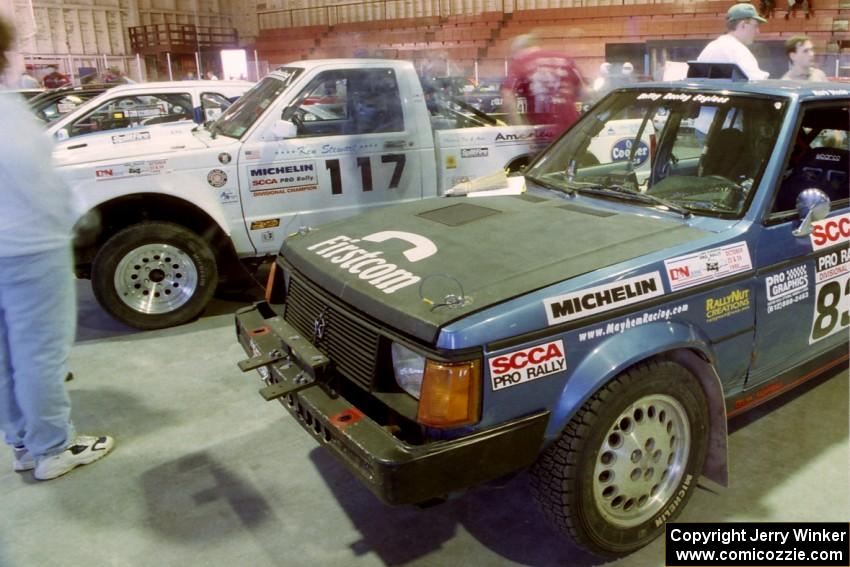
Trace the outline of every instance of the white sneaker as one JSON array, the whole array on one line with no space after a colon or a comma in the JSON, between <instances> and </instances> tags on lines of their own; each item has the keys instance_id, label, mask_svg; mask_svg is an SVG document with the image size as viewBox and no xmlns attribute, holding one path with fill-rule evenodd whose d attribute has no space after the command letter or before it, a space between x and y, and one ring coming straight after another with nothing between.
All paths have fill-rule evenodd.
<instances>
[{"instance_id":1,"label":"white sneaker","mask_svg":"<svg viewBox=\"0 0 850 567\"><path fill-rule=\"evenodd\" d=\"M13 447L14 454L12 467L14 472L23 472L31 470L35 468L35 460L25 447Z\"/></svg>"},{"instance_id":2,"label":"white sneaker","mask_svg":"<svg viewBox=\"0 0 850 567\"><path fill-rule=\"evenodd\" d=\"M107 455L112 449L114 445L114 438L107 436L96 437L84 436L78 436L73 442L66 447L64 451L56 455L39 459L36 463L33 475L37 480L50 480L65 474L78 466L89 464Z\"/></svg>"}]
</instances>

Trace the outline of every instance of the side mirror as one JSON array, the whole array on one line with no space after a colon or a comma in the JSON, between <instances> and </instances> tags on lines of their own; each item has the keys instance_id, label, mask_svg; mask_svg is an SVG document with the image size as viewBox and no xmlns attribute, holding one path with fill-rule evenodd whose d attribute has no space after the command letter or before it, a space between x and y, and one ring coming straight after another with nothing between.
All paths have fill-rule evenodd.
<instances>
[{"instance_id":1,"label":"side mirror","mask_svg":"<svg viewBox=\"0 0 850 567\"><path fill-rule=\"evenodd\" d=\"M54 135L57 141L61 141L66 140L69 138L69 134L67 129L63 128L58 130L57 130Z\"/></svg>"},{"instance_id":2,"label":"side mirror","mask_svg":"<svg viewBox=\"0 0 850 567\"><path fill-rule=\"evenodd\" d=\"M791 233L795 236L800 237L808 236L812 231L812 224L817 221L824 219L828 214L830 210L830 200L826 194L821 190L816 188L809 188L802 191L798 196L796 202L796 208L801 221L800 226Z\"/></svg>"},{"instance_id":3,"label":"side mirror","mask_svg":"<svg viewBox=\"0 0 850 567\"><path fill-rule=\"evenodd\" d=\"M272 132L276 139L287 139L297 137L298 134L296 125L292 122L287 120L279 120L273 125Z\"/></svg>"}]
</instances>

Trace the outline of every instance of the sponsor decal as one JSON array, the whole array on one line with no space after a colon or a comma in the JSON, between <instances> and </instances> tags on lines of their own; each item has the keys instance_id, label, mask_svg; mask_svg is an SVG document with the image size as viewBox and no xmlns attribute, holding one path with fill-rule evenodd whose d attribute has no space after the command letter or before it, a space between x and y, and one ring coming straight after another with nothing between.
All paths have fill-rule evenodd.
<instances>
[{"instance_id":1,"label":"sponsor decal","mask_svg":"<svg viewBox=\"0 0 850 567\"><path fill-rule=\"evenodd\" d=\"M738 242L721 247L702 251L678 257L664 261L671 292L728 277L738 273L747 271L752 268L747 242Z\"/></svg>"},{"instance_id":2,"label":"sponsor decal","mask_svg":"<svg viewBox=\"0 0 850 567\"><path fill-rule=\"evenodd\" d=\"M547 143L554 138L554 130L544 129L536 129L522 133L506 133L498 132L494 141L496 145L509 145L522 144L530 142L539 143Z\"/></svg>"},{"instance_id":3,"label":"sponsor decal","mask_svg":"<svg viewBox=\"0 0 850 567\"><path fill-rule=\"evenodd\" d=\"M453 169L457 168L457 157L454 155L447 155L445 159L445 164L446 169Z\"/></svg>"},{"instance_id":4,"label":"sponsor decal","mask_svg":"<svg viewBox=\"0 0 850 567\"><path fill-rule=\"evenodd\" d=\"M733 290L724 296L717 298L707 298L705 302L705 315L707 323L712 323L724 318L749 310L750 306L750 289Z\"/></svg>"},{"instance_id":5,"label":"sponsor decal","mask_svg":"<svg viewBox=\"0 0 850 567\"><path fill-rule=\"evenodd\" d=\"M224 186L227 182L228 178L226 173L222 170L218 169L214 169L209 172L207 176L207 180L208 184L215 188L220 188Z\"/></svg>"},{"instance_id":6,"label":"sponsor decal","mask_svg":"<svg viewBox=\"0 0 850 567\"><path fill-rule=\"evenodd\" d=\"M317 189L318 177L313 160L276 166L258 166L249 168L250 190L260 196L306 191Z\"/></svg>"},{"instance_id":7,"label":"sponsor decal","mask_svg":"<svg viewBox=\"0 0 850 567\"><path fill-rule=\"evenodd\" d=\"M143 131L141 132L136 132L124 133L111 136L112 144L119 144L131 142L142 141L149 140L151 136L149 131Z\"/></svg>"},{"instance_id":8,"label":"sponsor decal","mask_svg":"<svg viewBox=\"0 0 850 567\"><path fill-rule=\"evenodd\" d=\"M843 249L820 254L815 260L815 301L812 325L808 344L812 344L840 332L847 333L847 329L850 325L850 248Z\"/></svg>"},{"instance_id":9,"label":"sponsor decal","mask_svg":"<svg viewBox=\"0 0 850 567\"><path fill-rule=\"evenodd\" d=\"M233 191L225 191L227 190L219 192L219 201L223 204L234 203L238 202L238 195Z\"/></svg>"},{"instance_id":10,"label":"sponsor decal","mask_svg":"<svg viewBox=\"0 0 850 567\"><path fill-rule=\"evenodd\" d=\"M384 231L357 238L352 238L344 235L340 235L313 245L306 249L310 251L369 284L388 294L421 281L421 277L381 258L383 251L357 246L361 242L380 243L393 239L401 240L413 245L402 253L408 261L414 263L425 259L437 253L437 246L429 239L413 233L394 231Z\"/></svg>"},{"instance_id":11,"label":"sponsor decal","mask_svg":"<svg viewBox=\"0 0 850 567\"><path fill-rule=\"evenodd\" d=\"M64 114L72 111L77 108L77 104L70 102L61 102L57 104L57 110L60 114Z\"/></svg>"},{"instance_id":12,"label":"sponsor decal","mask_svg":"<svg viewBox=\"0 0 850 567\"><path fill-rule=\"evenodd\" d=\"M262 240L267 242L275 240L274 239L274 233L270 231L263 231L265 232L261 233L261 238Z\"/></svg>"},{"instance_id":13,"label":"sponsor decal","mask_svg":"<svg viewBox=\"0 0 850 567\"><path fill-rule=\"evenodd\" d=\"M834 95L845 96L850 94L850 90L844 89L820 89L816 90L813 90L813 94L817 96L827 96Z\"/></svg>"},{"instance_id":14,"label":"sponsor decal","mask_svg":"<svg viewBox=\"0 0 850 567\"><path fill-rule=\"evenodd\" d=\"M814 222L810 236L814 252L827 247L850 242L850 212L845 214L829 218Z\"/></svg>"},{"instance_id":15,"label":"sponsor decal","mask_svg":"<svg viewBox=\"0 0 850 567\"><path fill-rule=\"evenodd\" d=\"M231 155L229 153L223 152L218 155L218 159L220 163L225 165L230 163L232 159Z\"/></svg>"},{"instance_id":16,"label":"sponsor decal","mask_svg":"<svg viewBox=\"0 0 850 567\"><path fill-rule=\"evenodd\" d=\"M488 157L489 153L489 149L486 147L481 147L479 148L469 148L461 149L461 158L475 158Z\"/></svg>"},{"instance_id":17,"label":"sponsor decal","mask_svg":"<svg viewBox=\"0 0 850 567\"><path fill-rule=\"evenodd\" d=\"M765 289L767 301L767 313L778 311L805 299L809 298L809 277L805 265L799 265L766 277L765 282Z\"/></svg>"},{"instance_id":18,"label":"sponsor decal","mask_svg":"<svg viewBox=\"0 0 850 567\"><path fill-rule=\"evenodd\" d=\"M591 329L579 333L578 338L580 343L621 333L634 328L650 323L658 321L668 321L675 315L688 312L689 308L689 304L683 304L670 307L664 307L615 320Z\"/></svg>"},{"instance_id":19,"label":"sponsor decal","mask_svg":"<svg viewBox=\"0 0 850 567\"><path fill-rule=\"evenodd\" d=\"M125 110L127 117L139 118L154 117L167 114L167 111L163 105L147 105L143 106L135 106L134 108Z\"/></svg>"},{"instance_id":20,"label":"sponsor decal","mask_svg":"<svg viewBox=\"0 0 850 567\"><path fill-rule=\"evenodd\" d=\"M664 291L663 284L660 272L656 271L648 274L641 275L543 300L549 326L579 319L615 309L663 295Z\"/></svg>"},{"instance_id":21,"label":"sponsor decal","mask_svg":"<svg viewBox=\"0 0 850 567\"><path fill-rule=\"evenodd\" d=\"M133 177L153 175L157 175L164 172L168 160L164 159L139 161L99 167L95 169L95 177L97 181L112 180Z\"/></svg>"},{"instance_id":22,"label":"sponsor decal","mask_svg":"<svg viewBox=\"0 0 850 567\"><path fill-rule=\"evenodd\" d=\"M275 218L273 219L267 219L255 221L251 221L250 228L252 230L258 230L262 229L275 228L280 226L280 218Z\"/></svg>"},{"instance_id":23,"label":"sponsor decal","mask_svg":"<svg viewBox=\"0 0 850 567\"><path fill-rule=\"evenodd\" d=\"M631 138L623 138L613 144L611 150L611 157L612 161L626 161L631 154L634 142ZM636 166L643 164L649 156L649 147L645 142L639 141L634 152L633 164Z\"/></svg>"},{"instance_id":24,"label":"sponsor decal","mask_svg":"<svg viewBox=\"0 0 850 567\"><path fill-rule=\"evenodd\" d=\"M258 150L246 150L245 153L245 159L248 160L257 160L261 159L261 152Z\"/></svg>"},{"instance_id":25,"label":"sponsor decal","mask_svg":"<svg viewBox=\"0 0 850 567\"><path fill-rule=\"evenodd\" d=\"M492 390L495 391L525 383L560 372L566 369L565 352L562 339L506 354L488 358Z\"/></svg>"},{"instance_id":26,"label":"sponsor decal","mask_svg":"<svg viewBox=\"0 0 850 567\"><path fill-rule=\"evenodd\" d=\"M649 100L654 101L661 100L687 102L691 100L701 103L724 104L729 101L729 97L712 94L696 94L674 93L659 93L650 92L639 94L635 100Z\"/></svg>"}]
</instances>

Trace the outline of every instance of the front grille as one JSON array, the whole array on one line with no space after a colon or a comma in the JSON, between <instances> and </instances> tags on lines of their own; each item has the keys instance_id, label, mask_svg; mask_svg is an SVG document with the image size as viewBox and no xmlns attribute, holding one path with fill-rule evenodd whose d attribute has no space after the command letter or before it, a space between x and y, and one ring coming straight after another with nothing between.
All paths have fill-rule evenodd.
<instances>
[{"instance_id":1,"label":"front grille","mask_svg":"<svg viewBox=\"0 0 850 567\"><path fill-rule=\"evenodd\" d=\"M308 289L305 283L293 276L290 281L284 316L285 320L297 329L321 351L330 358L336 369L344 376L366 389L371 389L376 370L378 356L379 336L375 331L365 328L346 312L324 300L317 293ZM314 340L314 324L321 313L325 322L323 340Z\"/></svg>"}]
</instances>

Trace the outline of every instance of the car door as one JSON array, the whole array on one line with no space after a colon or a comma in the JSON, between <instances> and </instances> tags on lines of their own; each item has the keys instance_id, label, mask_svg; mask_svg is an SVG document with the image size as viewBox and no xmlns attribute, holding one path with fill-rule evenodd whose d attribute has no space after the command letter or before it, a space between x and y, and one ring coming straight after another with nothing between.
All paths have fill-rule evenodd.
<instances>
[{"instance_id":1,"label":"car door","mask_svg":"<svg viewBox=\"0 0 850 567\"><path fill-rule=\"evenodd\" d=\"M244 143L240 157L240 188L247 226L253 243L259 253L276 253L286 235L303 226L312 226L387 203L422 198L421 160L414 142L417 138L405 116L395 72L389 68L374 67L327 70L316 75L283 113L283 118L293 121L297 128L297 137L271 142L259 141Z\"/></svg>"},{"instance_id":2,"label":"car door","mask_svg":"<svg viewBox=\"0 0 850 567\"><path fill-rule=\"evenodd\" d=\"M803 108L797 132L797 140L758 243L756 256L758 266L756 335L755 351L747 386L756 385L847 341L847 330L850 323L850 236L850 212L848 194L850 154L848 150L848 103L809 104ZM797 195L807 188L818 188L831 198L832 208L827 218L814 224L811 234L795 236L793 231L801 225L795 206Z\"/></svg>"}]
</instances>

